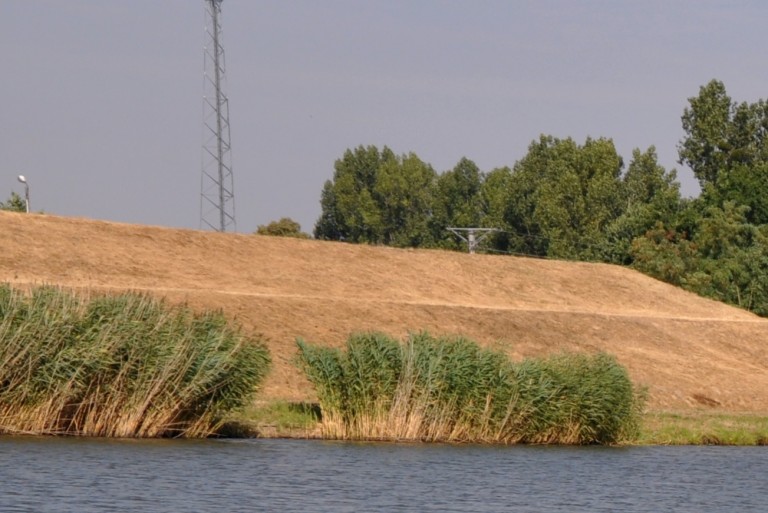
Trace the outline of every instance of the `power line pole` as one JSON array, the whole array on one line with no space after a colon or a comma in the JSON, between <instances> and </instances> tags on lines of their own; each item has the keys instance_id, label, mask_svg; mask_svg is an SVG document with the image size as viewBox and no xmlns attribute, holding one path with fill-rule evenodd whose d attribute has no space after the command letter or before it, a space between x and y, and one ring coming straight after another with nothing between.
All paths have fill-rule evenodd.
<instances>
[{"instance_id":1,"label":"power line pole","mask_svg":"<svg viewBox=\"0 0 768 513\"><path fill-rule=\"evenodd\" d=\"M229 229L236 230L233 175L232 170L230 129L228 99L224 91L225 69L224 50L220 42L221 32L221 4L223 0L205 0L207 10L206 45L204 49L203 144L202 158L200 224L202 229L206 227L223 232Z\"/></svg>"},{"instance_id":2,"label":"power line pole","mask_svg":"<svg viewBox=\"0 0 768 513\"><path fill-rule=\"evenodd\" d=\"M477 227L467 228L447 227L446 229L453 233L468 244L468 250L470 254L474 254L479 245L489 234L500 230L493 228L479 228ZM466 238L464 235L466 232Z\"/></svg>"}]
</instances>

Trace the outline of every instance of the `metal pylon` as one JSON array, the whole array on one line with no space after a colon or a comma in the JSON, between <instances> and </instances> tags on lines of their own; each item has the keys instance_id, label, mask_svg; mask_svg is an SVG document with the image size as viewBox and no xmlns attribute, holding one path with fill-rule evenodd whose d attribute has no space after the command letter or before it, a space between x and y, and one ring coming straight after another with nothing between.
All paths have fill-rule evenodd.
<instances>
[{"instance_id":1,"label":"metal pylon","mask_svg":"<svg viewBox=\"0 0 768 513\"><path fill-rule=\"evenodd\" d=\"M481 228L477 227L467 228L447 227L446 229L452 232L468 244L468 250L470 254L474 254L481 241L492 232L501 231L494 228ZM462 234L467 233L466 237Z\"/></svg>"},{"instance_id":2,"label":"metal pylon","mask_svg":"<svg viewBox=\"0 0 768 513\"><path fill-rule=\"evenodd\" d=\"M205 0L207 13L206 42L204 49L203 143L202 156L200 224L201 228L209 228L223 232L230 230L236 231L233 173L232 174L230 128L228 100L224 90L225 72L224 50L220 42L221 36L221 0Z\"/></svg>"}]
</instances>

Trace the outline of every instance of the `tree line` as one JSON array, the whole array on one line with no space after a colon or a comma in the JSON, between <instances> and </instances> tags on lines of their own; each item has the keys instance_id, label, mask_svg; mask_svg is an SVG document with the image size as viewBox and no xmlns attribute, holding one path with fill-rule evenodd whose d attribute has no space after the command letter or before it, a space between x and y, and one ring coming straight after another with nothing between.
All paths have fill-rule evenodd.
<instances>
[{"instance_id":1,"label":"tree line","mask_svg":"<svg viewBox=\"0 0 768 513\"><path fill-rule=\"evenodd\" d=\"M472 161L463 157L453 169L440 173L413 153L397 154L388 147L362 146L348 150L335 162L333 178L325 183L321 195L321 214L313 230L316 239L406 247L462 249L464 245L447 227L479 227L499 229L485 240L484 251L626 265L657 278L704 295L768 316L768 102L738 103L729 97L723 83L715 79L700 88L698 95L690 98L681 118L684 136L678 145L679 163L690 166L703 192L696 199L682 198L676 172L659 165L655 148L635 149L627 165L609 138L588 138L583 142L543 135L529 145L526 155L512 166L483 171Z\"/></svg>"},{"instance_id":2,"label":"tree line","mask_svg":"<svg viewBox=\"0 0 768 513\"><path fill-rule=\"evenodd\" d=\"M451 227L481 227L499 229L488 241L485 250L562 259L632 263L630 248L633 239L644 234L660 220L672 218L682 204L674 170L669 172L659 165L654 147L643 152L636 150L626 171L612 141L608 139L589 139L581 145L572 140L542 136L529 146L527 155L512 168L504 167L484 173L470 159L462 158L452 170L439 174L414 154L398 155L388 148L362 147L347 151L336 163L334 178L326 182L321 197L322 212L313 232L317 239L407 247L459 249L462 243L446 228Z\"/></svg>"}]
</instances>

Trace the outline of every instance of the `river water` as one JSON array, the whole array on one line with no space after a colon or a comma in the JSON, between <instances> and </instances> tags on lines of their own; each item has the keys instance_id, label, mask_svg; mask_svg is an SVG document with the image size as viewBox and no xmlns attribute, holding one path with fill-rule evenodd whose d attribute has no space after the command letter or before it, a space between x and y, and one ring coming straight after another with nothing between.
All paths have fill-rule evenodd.
<instances>
[{"instance_id":1,"label":"river water","mask_svg":"<svg viewBox=\"0 0 768 513\"><path fill-rule=\"evenodd\" d=\"M0 512L135 512L182 513L205 512L479 512L768 512L768 447L634 447L630 448L518 446L508 447L366 443L278 440L199 441L0 437Z\"/></svg>"}]
</instances>

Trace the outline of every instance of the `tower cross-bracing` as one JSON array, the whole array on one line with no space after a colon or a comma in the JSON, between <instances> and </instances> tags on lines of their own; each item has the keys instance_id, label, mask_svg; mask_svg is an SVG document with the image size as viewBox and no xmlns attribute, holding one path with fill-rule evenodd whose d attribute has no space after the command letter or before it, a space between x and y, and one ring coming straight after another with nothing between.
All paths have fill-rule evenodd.
<instances>
[{"instance_id":1,"label":"tower cross-bracing","mask_svg":"<svg viewBox=\"0 0 768 513\"><path fill-rule=\"evenodd\" d=\"M468 250L470 254L474 254L484 238L494 232L501 231L494 228L483 228L475 227L469 228L447 227L446 229L452 232L468 244ZM466 238L464 235L466 233Z\"/></svg>"},{"instance_id":2,"label":"tower cross-bracing","mask_svg":"<svg viewBox=\"0 0 768 513\"><path fill-rule=\"evenodd\" d=\"M236 230L234 192L234 183L232 170L230 128L228 99L224 90L225 74L225 59L224 50L221 44L221 0L205 0L207 13L206 42L204 50L203 142L201 184L201 227L219 231Z\"/></svg>"}]
</instances>

